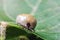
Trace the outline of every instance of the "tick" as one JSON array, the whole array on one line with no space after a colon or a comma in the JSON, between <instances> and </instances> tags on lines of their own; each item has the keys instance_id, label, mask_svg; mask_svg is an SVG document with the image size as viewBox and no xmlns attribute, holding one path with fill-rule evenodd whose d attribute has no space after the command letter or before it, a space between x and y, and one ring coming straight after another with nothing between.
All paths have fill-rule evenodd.
<instances>
[{"instance_id":1,"label":"tick","mask_svg":"<svg viewBox=\"0 0 60 40\"><path fill-rule=\"evenodd\" d=\"M35 27L37 23L37 21L34 16L33 16L29 14L21 14L17 16L16 21L17 24L21 25L30 30L34 30Z\"/></svg>"}]
</instances>

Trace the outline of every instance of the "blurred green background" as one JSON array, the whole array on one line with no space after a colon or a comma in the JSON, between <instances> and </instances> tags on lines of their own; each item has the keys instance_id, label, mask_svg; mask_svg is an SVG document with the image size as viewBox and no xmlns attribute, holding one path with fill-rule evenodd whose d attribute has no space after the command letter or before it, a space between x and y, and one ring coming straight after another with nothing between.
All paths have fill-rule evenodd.
<instances>
[{"instance_id":1,"label":"blurred green background","mask_svg":"<svg viewBox=\"0 0 60 40\"><path fill-rule=\"evenodd\" d=\"M11 21L15 22L16 17L18 14L27 13L33 15L37 20L37 25L35 29L35 33L39 34L38 35L46 40L60 40L60 0L0 0L0 20L9 21L13 22Z\"/></svg>"}]
</instances>

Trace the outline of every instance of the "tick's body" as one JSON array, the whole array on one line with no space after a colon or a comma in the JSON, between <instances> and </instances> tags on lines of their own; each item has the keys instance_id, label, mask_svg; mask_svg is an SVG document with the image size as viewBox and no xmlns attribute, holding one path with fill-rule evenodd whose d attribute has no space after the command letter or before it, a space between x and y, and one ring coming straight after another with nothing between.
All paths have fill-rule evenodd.
<instances>
[{"instance_id":1,"label":"tick's body","mask_svg":"<svg viewBox=\"0 0 60 40\"><path fill-rule=\"evenodd\" d=\"M35 27L37 23L36 19L31 15L29 14L20 14L22 15L18 15L16 20L17 24L22 25L26 28L30 30L34 30Z\"/></svg>"}]
</instances>

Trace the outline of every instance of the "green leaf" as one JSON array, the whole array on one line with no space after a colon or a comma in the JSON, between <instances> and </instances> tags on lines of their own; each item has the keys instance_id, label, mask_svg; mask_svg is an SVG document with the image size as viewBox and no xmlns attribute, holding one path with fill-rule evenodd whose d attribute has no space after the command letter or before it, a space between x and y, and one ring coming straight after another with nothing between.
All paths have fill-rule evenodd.
<instances>
[{"instance_id":1,"label":"green leaf","mask_svg":"<svg viewBox=\"0 0 60 40\"><path fill-rule=\"evenodd\" d=\"M0 14L1 15L0 18L2 20L8 21L6 20L11 21L14 21L15 23L16 16L19 14L25 13L29 13L33 15L35 18L36 16L37 21L37 25L35 29L35 33L36 33L42 38L46 40L60 40L60 0L6 0L2 3L3 5L3 6L2 10ZM3 12L3 10L4 10L4 11ZM2 17L1 18L1 16L2 16ZM8 19L6 19L6 18L7 18Z\"/></svg>"},{"instance_id":2,"label":"green leaf","mask_svg":"<svg viewBox=\"0 0 60 40\"><path fill-rule=\"evenodd\" d=\"M19 26L13 23L9 22L7 27L6 30L6 40L23 40L21 39L28 40L42 40L40 37L36 36L36 34L35 33L23 28L22 26Z\"/></svg>"},{"instance_id":3,"label":"green leaf","mask_svg":"<svg viewBox=\"0 0 60 40\"><path fill-rule=\"evenodd\" d=\"M3 2L4 1L0 0L0 21L12 21L6 14L3 7Z\"/></svg>"}]
</instances>

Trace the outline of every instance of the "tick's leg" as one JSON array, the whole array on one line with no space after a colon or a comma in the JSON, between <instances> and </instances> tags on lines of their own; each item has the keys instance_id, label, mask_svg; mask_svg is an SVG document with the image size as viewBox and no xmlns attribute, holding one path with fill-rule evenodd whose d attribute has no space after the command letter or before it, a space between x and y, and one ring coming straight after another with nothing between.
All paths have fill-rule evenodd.
<instances>
[{"instance_id":1,"label":"tick's leg","mask_svg":"<svg viewBox=\"0 0 60 40\"><path fill-rule=\"evenodd\" d=\"M30 25L31 27L30 23L27 23L27 27L29 31L30 29Z\"/></svg>"}]
</instances>

